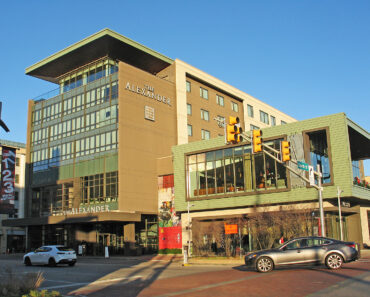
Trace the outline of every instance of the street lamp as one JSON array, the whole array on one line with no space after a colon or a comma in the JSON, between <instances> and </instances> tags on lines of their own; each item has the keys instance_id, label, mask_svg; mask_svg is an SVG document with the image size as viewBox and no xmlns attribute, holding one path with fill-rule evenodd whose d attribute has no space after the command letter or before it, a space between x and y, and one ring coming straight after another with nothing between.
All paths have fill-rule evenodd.
<instances>
[{"instance_id":1,"label":"street lamp","mask_svg":"<svg viewBox=\"0 0 370 297\"><path fill-rule=\"evenodd\" d=\"M340 240L343 240L343 228L342 223L341 210L341 206L340 197L341 193L344 193L342 192L344 191L339 189L341 188L337 187L338 203L339 220L340 226Z\"/></svg>"},{"instance_id":2,"label":"street lamp","mask_svg":"<svg viewBox=\"0 0 370 297\"><path fill-rule=\"evenodd\" d=\"M190 204L190 203L188 200L187 206L188 218L187 216L188 220L187 224L188 230L188 256L191 257L191 230L190 213L190 207L196 206L194 204Z\"/></svg>"}]
</instances>

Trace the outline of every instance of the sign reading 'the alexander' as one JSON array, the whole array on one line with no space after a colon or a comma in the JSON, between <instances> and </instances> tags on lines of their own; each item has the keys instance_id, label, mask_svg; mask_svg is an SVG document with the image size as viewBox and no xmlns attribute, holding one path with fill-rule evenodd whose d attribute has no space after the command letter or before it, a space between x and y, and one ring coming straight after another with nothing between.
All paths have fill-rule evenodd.
<instances>
[{"instance_id":1,"label":"sign reading 'the alexander'","mask_svg":"<svg viewBox=\"0 0 370 297\"><path fill-rule=\"evenodd\" d=\"M140 87L129 82L127 82L126 85L125 89L138 94L146 97L151 98L158 101L168 105L171 106L171 99L162 95L158 94L154 92L154 88L148 85L144 85L144 87Z\"/></svg>"},{"instance_id":2,"label":"sign reading 'the alexander'","mask_svg":"<svg viewBox=\"0 0 370 297\"><path fill-rule=\"evenodd\" d=\"M82 204L77 208L72 208L67 210L61 211L57 211L53 212L53 216L66 215L70 215L87 214L103 212L109 212L112 210L117 210L118 206L117 202L111 202L109 203L94 204L86 205L82 205Z\"/></svg>"}]
</instances>

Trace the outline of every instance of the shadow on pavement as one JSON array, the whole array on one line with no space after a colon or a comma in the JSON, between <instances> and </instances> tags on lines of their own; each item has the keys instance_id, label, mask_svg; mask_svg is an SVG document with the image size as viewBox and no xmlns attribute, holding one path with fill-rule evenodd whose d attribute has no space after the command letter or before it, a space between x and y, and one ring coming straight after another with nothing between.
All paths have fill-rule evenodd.
<instances>
[{"instance_id":1,"label":"shadow on pavement","mask_svg":"<svg viewBox=\"0 0 370 297\"><path fill-rule=\"evenodd\" d=\"M75 290L69 293L68 296L79 296L100 297L107 296L112 297L117 296L134 297L139 295L142 290L150 286L154 281L158 279L162 272L166 270L168 266L176 260L176 256L172 256L169 260L166 256L167 261L166 264L159 267L151 268L159 263L157 262L150 262L150 265L146 265L145 267L140 267L136 269L122 279L108 285L98 285L103 282L101 279L91 283L85 286ZM148 276L144 277L136 277L137 274L147 270L153 270ZM161 257L156 257L155 260L161 261Z\"/></svg>"}]
</instances>

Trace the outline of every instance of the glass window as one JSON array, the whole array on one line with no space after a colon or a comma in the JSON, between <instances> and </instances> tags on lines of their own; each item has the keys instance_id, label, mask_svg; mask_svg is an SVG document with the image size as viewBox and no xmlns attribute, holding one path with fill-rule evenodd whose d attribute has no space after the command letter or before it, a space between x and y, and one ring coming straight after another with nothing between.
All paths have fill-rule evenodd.
<instances>
[{"instance_id":1,"label":"glass window","mask_svg":"<svg viewBox=\"0 0 370 297\"><path fill-rule=\"evenodd\" d=\"M192 105L188 103L187 106L187 113L188 115L192 115Z\"/></svg>"},{"instance_id":2,"label":"glass window","mask_svg":"<svg viewBox=\"0 0 370 297\"><path fill-rule=\"evenodd\" d=\"M285 121L281 120L281 125L287 124Z\"/></svg>"},{"instance_id":3,"label":"glass window","mask_svg":"<svg viewBox=\"0 0 370 297\"><path fill-rule=\"evenodd\" d=\"M189 136L193 136L193 134L192 125L187 125L188 135Z\"/></svg>"},{"instance_id":4,"label":"glass window","mask_svg":"<svg viewBox=\"0 0 370 297\"><path fill-rule=\"evenodd\" d=\"M269 124L269 115L265 112L261 110L260 111L260 121L266 124Z\"/></svg>"},{"instance_id":5,"label":"glass window","mask_svg":"<svg viewBox=\"0 0 370 297\"><path fill-rule=\"evenodd\" d=\"M187 92L191 92L191 82L190 81L186 81L186 90Z\"/></svg>"},{"instance_id":6,"label":"glass window","mask_svg":"<svg viewBox=\"0 0 370 297\"><path fill-rule=\"evenodd\" d=\"M286 245L286 249L292 250L290 249L296 249L300 247L299 240L295 240Z\"/></svg>"},{"instance_id":7,"label":"glass window","mask_svg":"<svg viewBox=\"0 0 370 297\"><path fill-rule=\"evenodd\" d=\"M359 161L352 161L352 168L353 174L353 178L357 177L357 178L361 179L360 163Z\"/></svg>"},{"instance_id":8,"label":"glass window","mask_svg":"<svg viewBox=\"0 0 370 297\"><path fill-rule=\"evenodd\" d=\"M202 137L203 140L207 140L210 139L210 131L202 129L201 131Z\"/></svg>"},{"instance_id":9,"label":"glass window","mask_svg":"<svg viewBox=\"0 0 370 297\"><path fill-rule=\"evenodd\" d=\"M275 117L271 115L270 117L271 121L271 126L275 126L276 124L276 118Z\"/></svg>"},{"instance_id":10,"label":"glass window","mask_svg":"<svg viewBox=\"0 0 370 297\"><path fill-rule=\"evenodd\" d=\"M209 112L205 110L201 109L201 119L207 121L209 121Z\"/></svg>"},{"instance_id":11,"label":"glass window","mask_svg":"<svg viewBox=\"0 0 370 297\"><path fill-rule=\"evenodd\" d=\"M236 112L238 112L238 104L234 102L231 102L231 109Z\"/></svg>"},{"instance_id":12,"label":"glass window","mask_svg":"<svg viewBox=\"0 0 370 297\"><path fill-rule=\"evenodd\" d=\"M250 124L250 130L259 130L260 128L259 127L252 124Z\"/></svg>"},{"instance_id":13,"label":"glass window","mask_svg":"<svg viewBox=\"0 0 370 297\"><path fill-rule=\"evenodd\" d=\"M248 116L252 118L254 117L254 113L253 106L252 106L248 104L247 107Z\"/></svg>"},{"instance_id":14,"label":"glass window","mask_svg":"<svg viewBox=\"0 0 370 297\"><path fill-rule=\"evenodd\" d=\"M215 195L224 193L247 192L273 190L277 188L286 188L286 171L285 167L263 152L253 155L251 151L251 145L246 145L232 148L222 149L209 152L192 155L187 157L187 181L188 197L194 197L198 195ZM280 139L266 143L276 150L279 150L280 143Z\"/></svg>"},{"instance_id":15,"label":"glass window","mask_svg":"<svg viewBox=\"0 0 370 297\"><path fill-rule=\"evenodd\" d=\"M224 97L219 95L216 95L216 101L218 105L223 106L224 106Z\"/></svg>"},{"instance_id":16,"label":"glass window","mask_svg":"<svg viewBox=\"0 0 370 297\"><path fill-rule=\"evenodd\" d=\"M321 170L322 174L322 182L323 184L331 182L331 173L330 169L329 156L327 139L326 130L319 130L321 131L312 132L308 133L310 154L311 164L316 170L316 165L320 165ZM315 177L316 179L316 174Z\"/></svg>"},{"instance_id":17,"label":"glass window","mask_svg":"<svg viewBox=\"0 0 370 297\"><path fill-rule=\"evenodd\" d=\"M218 122L223 123L227 123L225 121L225 117L219 115L217 116Z\"/></svg>"},{"instance_id":18,"label":"glass window","mask_svg":"<svg viewBox=\"0 0 370 297\"><path fill-rule=\"evenodd\" d=\"M204 88L200 87L200 97L205 98L203 99L208 99L208 90Z\"/></svg>"}]
</instances>

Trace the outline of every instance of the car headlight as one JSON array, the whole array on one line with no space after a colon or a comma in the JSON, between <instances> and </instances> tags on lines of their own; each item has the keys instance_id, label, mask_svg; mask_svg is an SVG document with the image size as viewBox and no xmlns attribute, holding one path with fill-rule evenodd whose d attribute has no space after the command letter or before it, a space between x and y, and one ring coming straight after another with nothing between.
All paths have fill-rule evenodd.
<instances>
[{"instance_id":1,"label":"car headlight","mask_svg":"<svg viewBox=\"0 0 370 297\"><path fill-rule=\"evenodd\" d=\"M256 257L258 255L256 254L250 254L249 256L248 254L248 259L252 259Z\"/></svg>"}]
</instances>

